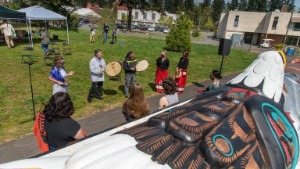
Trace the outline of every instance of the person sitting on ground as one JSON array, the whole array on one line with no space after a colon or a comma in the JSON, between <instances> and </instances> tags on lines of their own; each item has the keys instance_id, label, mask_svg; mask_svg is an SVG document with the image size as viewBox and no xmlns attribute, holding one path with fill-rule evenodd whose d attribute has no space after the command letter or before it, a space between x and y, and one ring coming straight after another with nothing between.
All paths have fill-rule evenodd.
<instances>
[{"instance_id":1,"label":"person sitting on ground","mask_svg":"<svg viewBox=\"0 0 300 169\"><path fill-rule=\"evenodd\" d=\"M162 83L162 85L166 95L162 97L159 101L159 105L158 109L161 109L172 105L179 102L178 95L176 91L177 88L175 80L173 78L169 77L170 78L165 78Z\"/></svg>"},{"instance_id":2,"label":"person sitting on ground","mask_svg":"<svg viewBox=\"0 0 300 169\"><path fill-rule=\"evenodd\" d=\"M75 110L74 109L73 103L70 97L67 93L63 92L58 92L51 97L49 101L45 106L43 111L41 113L40 118L44 118L44 122L40 128L40 129L44 129L45 135L44 139L49 146L51 150L64 146L73 141L78 140L84 138L86 134L80 126L80 124L71 118Z\"/></svg>"},{"instance_id":3,"label":"person sitting on ground","mask_svg":"<svg viewBox=\"0 0 300 169\"><path fill-rule=\"evenodd\" d=\"M215 90L220 86L220 79L222 79L221 72L217 70L212 70L211 74L210 75L211 84L206 88L206 91L210 91Z\"/></svg>"},{"instance_id":4,"label":"person sitting on ground","mask_svg":"<svg viewBox=\"0 0 300 169\"><path fill-rule=\"evenodd\" d=\"M149 106L145 98L142 85L139 83L134 83L131 87L130 91L130 95L123 105L122 112L124 115L126 119L126 121L131 121L144 115L149 114L150 111Z\"/></svg>"}]
</instances>

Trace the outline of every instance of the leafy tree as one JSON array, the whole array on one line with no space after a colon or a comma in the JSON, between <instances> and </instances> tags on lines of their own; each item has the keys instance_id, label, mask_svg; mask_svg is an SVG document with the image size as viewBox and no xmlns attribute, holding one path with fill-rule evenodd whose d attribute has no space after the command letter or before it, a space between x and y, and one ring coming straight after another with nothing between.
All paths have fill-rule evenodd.
<instances>
[{"instance_id":1,"label":"leafy tree","mask_svg":"<svg viewBox=\"0 0 300 169\"><path fill-rule=\"evenodd\" d=\"M261 0L257 1L257 9L256 10L260 12L266 12L267 10L267 2L268 4L267 0Z\"/></svg>"},{"instance_id":2,"label":"leafy tree","mask_svg":"<svg viewBox=\"0 0 300 169\"><path fill-rule=\"evenodd\" d=\"M159 24L160 25L164 27L172 27L173 22L173 18L172 17L164 16L166 15L161 15L160 19L158 20Z\"/></svg>"},{"instance_id":3,"label":"leafy tree","mask_svg":"<svg viewBox=\"0 0 300 169\"><path fill-rule=\"evenodd\" d=\"M245 11L247 8L247 0L240 0L239 9L241 11Z\"/></svg>"},{"instance_id":4,"label":"leafy tree","mask_svg":"<svg viewBox=\"0 0 300 169\"><path fill-rule=\"evenodd\" d=\"M238 1L239 0L231 0L231 5L230 6L231 10L239 9L238 8L238 4L239 6Z\"/></svg>"},{"instance_id":5,"label":"leafy tree","mask_svg":"<svg viewBox=\"0 0 300 169\"><path fill-rule=\"evenodd\" d=\"M295 0L287 0L288 7L288 11L291 12L293 12L295 9Z\"/></svg>"},{"instance_id":6,"label":"leafy tree","mask_svg":"<svg viewBox=\"0 0 300 169\"><path fill-rule=\"evenodd\" d=\"M211 17L209 15L207 22L203 25L203 29L207 31L213 31L215 28L215 26Z\"/></svg>"},{"instance_id":7,"label":"leafy tree","mask_svg":"<svg viewBox=\"0 0 300 169\"><path fill-rule=\"evenodd\" d=\"M186 50L190 51L191 47L191 42L190 31L193 24L192 23L192 22L186 14L183 14L178 17L176 21L176 24L172 26L170 31L169 33L166 37L166 47L165 45L166 50L174 51L178 52L182 52Z\"/></svg>"},{"instance_id":8,"label":"leafy tree","mask_svg":"<svg viewBox=\"0 0 300 169\"><path fill-rule=\"evenodd\" d=\"M119 4L120 5L125 5L128 9L128 17L127 26L128 30L131 30L132 16L132 10L135 9L140 9L142 12L144 9L145 0L121 0Z\"/></svg>"},{"instance_id":9,"label":"leafy tree","mask_svg":"<svg viewBox=\"0 0 300 169\"><path fill-rule=\"evenodd\" d=\"M224 0L214 0L212 4L213 11L212 13L212 17L214 22L219 21L220 16L223 11L225 7L225 3Z\"/></svg>"},{"instance_id":10,"label":"leafy tree","mask_svg":"<svg viewBox=\"0 0 300 169\"><path fill-rule=\"evenodd\" d=\"M257 0L249 0L248 3L247 7L247 11L256 11L257 9Z\"/></svg>"}]
</instances>

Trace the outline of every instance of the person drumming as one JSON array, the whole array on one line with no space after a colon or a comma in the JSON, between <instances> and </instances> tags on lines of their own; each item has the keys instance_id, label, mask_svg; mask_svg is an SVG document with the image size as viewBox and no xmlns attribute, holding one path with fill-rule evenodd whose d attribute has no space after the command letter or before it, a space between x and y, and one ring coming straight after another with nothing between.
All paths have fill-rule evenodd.
<instances>
[{"instance_id":1,"label":"person drumming","mask_svg":"<svg viewBox=\"0 0 300 169\"><path fill-rule=\"evenodd\" d=\"M176 92L176 88L177 88L175 80L172 78L170 77L163 80L162 85L166 95L162 97L159 101L159 104L158 109L161 109L172 105L179 102L178 94Z\"/></svg>"},{"instance_id":2,"label":"person drumming","mask_svg":"<svg viewBox=\"0 0 300 169\"><path fill-rule=\"evenodd\" d=\"M48 79L53 82L53 95L58 92L67 92L68 88L67 78L68 76L72 76L74 73L75 72L71 71L68 73L67 74L63 66L65 63L63 57L59 56L55 56L54 60L55 64L54 66L53 66Z\"/></svg>"},{"instance_id":3,"label":"person drumming","mask_svg":"<svg viewBox=\"0 0 300 169\"><path fill-rule=\"evenodd\" d=\"M150 110L149 106L145 98L142 85L138 83L134 83L131 87L130 94L129 98L127 99L123 105L122 112L126 119L126 121L131 121L136 118L138 118L144 115L149 114Z\"/></svg>"},{"instance_id":4,"label":"person drumming","mask_svg":"<svg viewBox=\"0 0 300 169\"><path fill-rule=\"evenodd\" d=\"M93 97L98 99L102 100L102 94L103 96L102 90L104 79L104 73L106 68L106 64L104 59L103 58L103 54L101 50L100 49L96 49L94 54L96 55L91 59L89 63L90 71L90 76L92 83L92 84L89 91L88 97L87 99L89 103L91 103Z\"/></svg>"},{"instance_id":5,"label":"person drumming","mask_svg":"<svg viewBox=\"0 0 300 169\"><path fill-rule=\"evenodd\" d=\"M184 50L183 55L180 59L176 69L176 72L177 76L175 78L176 83L177 87L177 91L179 94L183 93L185 87L188 74L187 70L189 62L189 57L188 59L189 53L189 51L185 51Z\"/></svg>"},{"instance_id":6,"label":"person drumming","mask_svg":"<svg viewBox=\"0 0 300 169\"><path fill-rule=\"evenodd\" d=\"M169 60L167 57L167 55L166 51L162 51L164 52L161 52L161 56L156 60L156 64L157 68L156 71L155 84L156 88L156 92L160 92L160 93L164 92L163 86L162 85L162 81L166 78L168 77Z\"/></svg>"},{"instance_id":7,"label":"person drumming","mask_svg":"<svg viewBox=\"0 0 300 169\"><path fill-rule=\"evenodd\" d=\"M129 51L126 56L124 61L123 62L123 68L125 72L125 77L124 92L126 99L129 95L129 89L132 84L133 86L133 82L134 84L136 80L136 71L137 59L136 59L134 54L133 51Z\"/></svg>"}]
</instances>

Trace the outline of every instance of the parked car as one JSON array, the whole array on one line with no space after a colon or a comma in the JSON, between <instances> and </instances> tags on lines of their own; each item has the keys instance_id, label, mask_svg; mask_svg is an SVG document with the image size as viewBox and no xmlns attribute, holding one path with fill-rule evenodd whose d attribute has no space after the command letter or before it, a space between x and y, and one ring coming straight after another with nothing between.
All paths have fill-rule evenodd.
<instances>
[{"instance_id":1,"label":"parked car","mask_svg":"<svg viewBox=\"0 0 300 169\"><path fill-rule=\"evenodd\" d=\"M148 31L155 31L155 28L151 26L149 28L148 26Z\"/></svg>"},{"instance_id":2,"label":"parked car","mask_svg":"<svg viewBox=\"0 0 300 169\"><path fill-rule=\"evenodd\" d=\"M144 31L149 29L144 25L140 27L139 28L139 29Z\"/></svg>"},{"instance_id":3,"label":"parked car","mask_svg":"<svg viewBox=\"0 0 300 169\"><path fill-rule=\"evenodd\" d=\"M261 48L271 48L272 47L271 42L275 40L272 39L262 39L262 40L259 46Z\"/></svg>"},{"instance_id":4,"label":"parked car","mask_svg":"<svg viewBox=\"0 0 300 169\"><path fill-rule=\"evenodd\" d=\"M139 28L138 25L132 25L131 28L134 29L138 29Z\"/></svg>"},{"instance_id":5,"label":"parked car","mask_svg":"<svg viewBox=\"0 0 300 169\"><path fill-rule=\"evenodd\" d=\"M163 33L169 33L170 29L168 28L164 28Z\"/></svg>"}]
</instances>

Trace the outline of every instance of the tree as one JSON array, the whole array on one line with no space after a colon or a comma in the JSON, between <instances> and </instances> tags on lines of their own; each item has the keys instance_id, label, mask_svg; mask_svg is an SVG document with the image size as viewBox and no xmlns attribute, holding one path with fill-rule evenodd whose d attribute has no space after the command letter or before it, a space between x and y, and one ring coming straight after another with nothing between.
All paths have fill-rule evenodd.
<instances>
[{"instance_id":1,"label":"tree","mask_svg":"<svg viewBox=\"0 0 300 169\"><path fill-rule=\"evenodd\" d=\"M275 11L276 9L280 9L281 6L280 1L281 0L270 0L270 6L269 11Z\"/></svg>"},{"instance_id":2,"label":"tree","mask_svg":"<svg viewBox=\"0 0 300 169\"><path fill-rule=\"evenodd\" d=\"M132 10L135 9L140 9L142 12L144 9L145 0L121 0L119 4L120 6L125 5L128 9L128 17L127 26L128 30L131 30L132 14Z\"/></svg>"},{"instance_id":3,"label":"tree","mask_svg":"<svg viewBox=\"0 0 300 169\"><path fill-rule=\"evenodd\" d=\"M186 14L182 14L184 15L180 15L177 19L175 25L172 26L170 31L168 35L166 37L166 47L165 45L166 50L174 51L178 52L182 52L186 50L190 51L191 47L191 42L190 31L193 25L192 22Z\"/></svg>"},{"instance_id":4,"label":"tree","mask_svg":"<svg viewBox=\"0 0 300 169\"><path fill-rule=\"evenodd\" d=\"M247 7L247 0L240 0L239 9L241 11L246 11Z\"/></svg>"},{"instance_id":5,"label":"tree","mask_svg":"<svg viewBox=\"0 0 300 169\"><path fill-rule=\"evenodd\" d=\"M231 0L231 5L230 6L231 10L239 9L238 8L238 0Z\"/></svg>"},{"instance_id":6,"label":"tree","mask_svg":"<svg viewBox=\"0 0 300 169\"><path fill-rule=\"evenodd\" d=\"M207 31L213 31L215 28L212 18L209 16L207 22L203 25L203 29Z\"/></svg>"},{"instance_id":7,"label":"tree","mask_svg":"<svg viewBox=\"0 0 300 169\"><path fill-rule=\"evenodd\" d=\"M202 3L202 7L205 8L206 7L210 7L211 3L211 0L204 0Z\"/></svg>"},{"instance_id":8,"label":"tree","mask_svg":"<svg viewBox=\"0 0 300 169\"><path fill-rule=\"evenodd\" d=\"M212 13L212 17L214 22L219 21L220 16L224 9L225 5L225 4L224 0L214 0L212 4L213 11Z\"/></svg>"},{"instance_id":9,"label":"tree","mask_svg":"<svg viewBox=\"0 0 300 169\"><path fill-rule=\"evenodd\" d=\"M229 12L231 9L231 5L229 1L226 3L226 8Z\"/></svg>"},{"instance_id":10,"label":"tree","mask_svg":"<svg viewBox=\"0 0 300 169\"><path fill-rule=\"evenodd\" d=\"M295 11L295 0L287 0L288 7L288 11L291 12Z\"/></svg>"},{"instance_id":11,"label":"tree","mask_svg":"<svg viewBox=\"0 0 300 169\"><path fill-rule=\"evenodd\" d=\"M248 3L247 7L247 11L256 11L257 9L257 0L249 0Z\"/></svg>"},{"instance_id":12,"label":"tree","mask_svg":"<svg viewBox=\"0 0 300 169\"><path fill-rule=\"evenodd\" d=\"M268 4L267 0L258 0L257 2L257 6L256 10L260 12L266 12L268 7L267 6L267 2Z\"/></svg>"}]
</instances>

